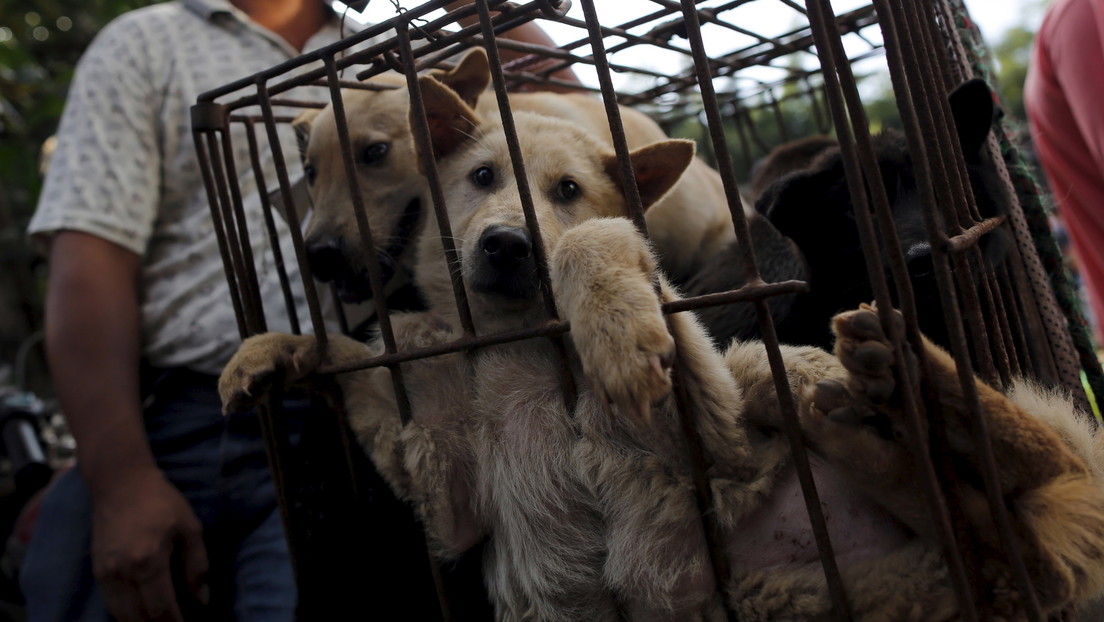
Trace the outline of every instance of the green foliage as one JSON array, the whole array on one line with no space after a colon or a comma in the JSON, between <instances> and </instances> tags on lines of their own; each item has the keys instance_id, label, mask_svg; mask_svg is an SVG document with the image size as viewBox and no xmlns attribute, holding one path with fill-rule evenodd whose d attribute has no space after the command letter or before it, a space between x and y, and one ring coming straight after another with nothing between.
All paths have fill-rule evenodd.
<instances>
[{"instance_id":1,"label":"green foliage","mask_svg":"<svg viewBox=\"0 0 1104 622\"><path fill-rule=\"evenodd\" d=\"M0 0L0 189L16 223L23 224L33 209L40 185L37 169L38 154L43 141L55 131L76 61L100 28L117 15L133 8L150 4L150 0L87 0L78 4L53 0Z\"/></svg>"},{"instance_id":2,"label":"green foliage","mask_svg":"<svg viewBox=\"0 0 1104 622\"><path fill-rule=\"evenodd\" d=\"M1002 102L1008 114L1017 119L1027 119L1024 107L1024 87L1034 34L1035 33L1020 25L1009 30L1001 41L992 47L992 55L996 65L995 74L1002 97Z\"/></svg>"},{"instance_id":3,"label":"green foliage","mask_svg":"<svg viewBox=\"0 0 1104 622\"><path fill-rule=\"evenodd\" d=\"M19 343L41 325L42 271L23 232L34 208L41 186L38 164L42 143L55 132L76 62L101 27L116 16L128 10L150 4L150 0L87 0L77 3L54 0L0 0L0 363L10 361Z\"/></svg>"}]
</instances>

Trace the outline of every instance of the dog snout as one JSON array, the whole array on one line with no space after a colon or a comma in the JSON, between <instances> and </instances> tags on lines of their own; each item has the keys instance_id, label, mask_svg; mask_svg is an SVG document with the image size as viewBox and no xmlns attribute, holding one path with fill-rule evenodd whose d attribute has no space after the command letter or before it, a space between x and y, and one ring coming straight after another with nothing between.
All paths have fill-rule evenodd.
<instances>
[{"instance_id":1,"label":"dog snout","mask_svg":"<svg viewBox=\"0 0 1104 622\"><path fill-rule=\"evenodd\" d=\"M910 275L914 278L927 277L934 274L934 264L931 246L928 242L918 242L909 247L905 252L906 260Z\"/></svg>"},{"instance_id":2,"label":"dog snout","mask_svg":"<svg viewBox=\"0 0 1104 622\"><path fill-rule=\"evenodd\" d=\"M339 239L331 237L325 237L317 240L308 241L306 247L307 259L313 276L320 281L327 282L335 280L342 272L346 265L346 261Z\"/></svg>"},{"instance_id":3,"label":"dog snout","mask_svg":"<svg viewBox=\"0 0 1104 622\"><path fill-rule=\"evenodd\" d=\"M532 243L528 232L521 228L498 225L493 225L485 230L480 238L479 244L482 251L490 263L497 267L506 267L519 265L530 257L532 253Z\"/></svg>"}]
</instances>

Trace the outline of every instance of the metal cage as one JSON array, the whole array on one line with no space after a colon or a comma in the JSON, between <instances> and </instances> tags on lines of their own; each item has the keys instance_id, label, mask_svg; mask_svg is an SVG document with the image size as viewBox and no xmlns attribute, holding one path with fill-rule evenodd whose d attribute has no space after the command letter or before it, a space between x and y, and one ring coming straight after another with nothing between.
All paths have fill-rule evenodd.
<instances>
[{"instance_id":1,"label":"metal cage","mask_svg":"<svg viewBox=\"0 0 1104 622\"><path fill-rule=\"evenodd\" d=\"M551 75L563 67L593 68L621 163L628 170L627 147L616 102L645 108L667 128L695 128L703 153L721 173L738 242L752 248L738 188L751 162L770 147L751 121L753 114L776 117L781 139L795 138L782 104L788 98L807 100L813 117L804 126L838 137L868 266L884 323L894 297L885 274L892 272L913 347L919 340L913 297L873 149L870 128L853 65L872 62L887 65L924 205L944 312L961 381L976 420L981 421L973 373L1000 387L1019 374L1066 387L1083 403L1082 368L1098 388L1101 376L1078 319L1065 299L1063 275L1043 269L1052 245L1037 196L1025 191L1017 167L1003 178L1020 193L1007 218L979 220L946 103L949 87L976 73L976 41L961 0L872 1L837 13L829 0L650 0L638 18L616 26L600 22L594 0L579 0L582 18L568 12L567 0L482 0L438 18L427 18L445 2L431 0L329 46L202 95L193 109L194 136L242 337L267 330L265 310L285 306L295 332L313 332L324 343L328 329L321 292L306 261L300 220L306 208L296 191L299 155L283 151L279 135L300 109L334 105L347 176L353 180L353 157L342 105L342 89L371 88L371 78L387 70L405 74L411 94L415 140L427 154L428 135L416 75L473 45L486 48L508 138L517 147L506 90L556 82ZM351 611L410 619L477 619L489 615L471 560L442 569L430 559L413 513L394 498L351 441L339 402L322 392L311 394L317 408L299 447L293 447L276 398L260 410L300 587L302 619L348 618ZM664 307L667 313L743 301L755 306L837 618L850 619L848 599L834 561L767 304L768 297L803 291L804 282L767 283L760 276L753 253L745 252L740 267L749 283L738 290L682 300ZM916 378L899 377L909 395L912 438L958 597L971 620L985 616L975 602L978 577L940 490L948 474L930 459L941 440L938 418L924 413L925 389ZM386 353L341 371L379 366L391 369L398 394L405 392L399 363L533 337L561 340L569 327L560 320L513 333L477 334L468 318L462 339L409 352L396 348L384 296L372 301ZM534 19L577 29L577 39L556 49L522 44L493 36ZM265 221L248 223L241 206L240 155L247 155L264 204ZM995 487L997 471L990 448L981 465L999 528L1015 558L1011 526ZM1000 226L1016 240L1009 260L988 266L977 241ZM280 270L283 299L261 299L254 265L273 260ZM642 50L659 50L681 60L682 69L670 73L650 67ZM783 15L762 33L750 28L748 17L767 6ZM446 228L442 201L448 197L426 160L434 207ZM293 254L282 253L275 222L285 218ZM373 291L383 291L380 265L368 259ZM299 318L293 301L299 288L309 304L309 317ZM990 146L998 156L1012 151L999 129ZM1012 559L1021 588L1032 583L1023 562ZM257 240L268 238L272 258L254 257ZM366 217L357 214L362 241L372 245ZM527 54L517 61L501 62L499 48ZM708 522L708 487L699 486L699 503ZM706 47L709 35L723 35L727 48ZM726 577L723 556L712 556L718 578ZM297 262L302 282L294 282L284 267ZM1030 618L1042 618L1037 602L1027 604ZM463 285L456 284L457 306L464 309ZM354 182L351 192L358 209L364 208ZM644 223L638 200L633 220ZM445 248L454 253L444 227Z\"/></svg>"}]
</instances>

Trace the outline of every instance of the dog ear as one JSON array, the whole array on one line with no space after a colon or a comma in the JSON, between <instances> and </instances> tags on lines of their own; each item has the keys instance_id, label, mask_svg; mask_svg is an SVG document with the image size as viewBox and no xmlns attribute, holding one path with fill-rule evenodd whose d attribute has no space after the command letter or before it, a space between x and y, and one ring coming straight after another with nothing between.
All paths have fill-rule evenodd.
<instances>
[{"instance_id":1,"label":"dog ear","mask_svg":"<svg viewBox=\"0 0 1104 622\"><path fill-rule=\"evenodd\" d=\"M964 155L968 158L976 157L986 142L990 131L994 123L1003 116L1003 112L997 104L993 92L983 80L974 78L961 84L948 95L957 132Z\"/></svg>"},{"instance_id":2,"label":"dog ear","mask_svg":"<svg viewBox=\"0 0 1104 622\"><path fill-rule=\"evenodd\" d=\"M471 50L450 70L433 70L429 74L453 90L470 107L474 108L478 98L487 88L491 81L489 63L486 51L478 47Z\"/></svg>"},{"instance_id":3,"label":"dog ear","mask_svg":"<svg viewBox=\"0 0 1104 622\"><path fill-rule=\"evenodd\" d=\"M418 80L429 128L434 158L445 157L469 139L474 130L480 123L479 117L461 98L457 93L431 76L421 76ZM411 108L411 124L414 125L413 108Z\"/></svg>"},{"instance_id":4,"label":"dog ear","mask_svg":"<svg viewBox=\"0 0 1104 622\"><path fill-rule=\"evenodd\" d=\"M644 209L648 208L660 199L675 185L694 158L695 142L688 140L673 139L654 143L631 152L630 157L634 174ZM604 157L603 165L606 173L623 191L619 164L615 154L609 154Z\"/></svg>"},{"instance_id":5,"label":"dog ear","mask_svg":"<svg viewBox=\"0 0 1104 622\"><path fill-rule=\"evenodd\" d=\"M842 171L834 168L822 169L808 169L794 172L782 177L767 187L755 203L756 211L765 216L781 234L800 244L804 237L825 233L810 225L812 221L829 216L825 211L851 207L848 202L831 201L832 188L843 180Z\"/></svg>"},{"instance_id":6,"label":"dog ear","mask_svg":"<svg viewBox=\"0 0 1104 622\"><path fill-rule=\"evenodd\" d=\"M295 133L298 149L302 160L305 162L308 143L311 129L313 122L320 112L320 109L305 109L292 121L291 125Z\"/></svg>"}]
</instances>

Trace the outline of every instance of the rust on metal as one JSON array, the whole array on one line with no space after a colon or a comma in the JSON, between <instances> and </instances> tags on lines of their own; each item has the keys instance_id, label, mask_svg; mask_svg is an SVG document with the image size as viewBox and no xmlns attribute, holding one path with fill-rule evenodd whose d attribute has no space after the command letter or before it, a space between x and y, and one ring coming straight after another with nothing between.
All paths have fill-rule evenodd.
<instances>
[{"instance_id":1,"label":"rust on metal","mask_svg":"<svg viewBox=\"0 0 1104 622\"><path fill-rule=\"evenodd\" d=\"M1029 619L1042 619L1032 585L997 486L998 475L973 379L975 369L985 380L1004 387L1021 374L1067 385L1084 404L1076 381L1077 359L1017 203L1006 216L982 218L953 123L947 90L969 75L967 53L952 22L951 0L876 1L837 15L829 0L728 0L649 0L636 17L620 24L600 23L594 0L579 0L584 18L573 17L566 0L480 0L440 15L446 0L430 0L332 44L203 94L191 111L196 150L240 333L244 338L267 329L266 313L282 307L294 332L313 332L325 348L328 319L345 333L352 329L336 296L324 306L306 260L300 209L294 204L294 179L279 136L299 110L333 106L343 165L373 292L385 291L356 169L343 92L397 88L371 81L386 70L404 74L411 97L411 129L436 219L443 246L462 334L450 342L405 349L396 343L386 296L372 297L384 352L371 358L318 370L321 377L378 367L389 369L403 424L412 417L401 365L414 361L528 339L547 339L559 350L562 392L569 409L577 399L566 344L571 325L559 319L507 91L518 88L567 87L602 96L633 222L647 233L618 104L641 106L666 128L700 138L701 151L720 172L740 253L731 269L741 271L746 284L737 290L665 302L666 314L740 302L753 304L837 620L851 619L850 604L828 536L768 300L810 290L804 281L764 282L759 273L739 188L753 162L801 128L836 135L873 293L886 329L894 305L905 315L906 339L894 351L896 380L904 398L906 444L912 452L964 620L982 620L988 615L977 547L964 536L961 512L944 494L960 477L947 457L946 427L924 373L918 307L858 86L862 77L851 65L876 61L888 68L917 183L952 353L971 416L987 498ZM456 55L474 45L487 49L496 98L536 259L548 322L518 330L477 335L447 211L448 192L437 175L417 75L430 67L451 67ZM272 397L260 409L262 429L300 582L322 580L302 573L298 564L313 538L287 482L306 475L295 465L279 398ZM694 481L716 576L722 584L730 572L717 532L705 460L697 447L692 411L677 360L673 372L675 399L694 462ZM552 20L578 34L556 48L512 41L497 35L534 19ZM771 3L792 11L798 25L763 33L739 12ZM255 251L269 253L280 281L280 300L262 300ZM359 489L351 455L357 450L338 398L330 396L355 495ZM264 218L252 223L246 217L238 173L256 182ZM1007 258L995 265L983 250L986 238L1004 233L1016 238ZM597 72L597 86L578 86L553 76L563 68ZM298 265L310 321L300 319L290 277L292 262ZM647 66L645 50L670 55L684 66L673 73ZM703 29L732 40L726 51L707 54ZM453 615L439 574L433 574L443 620ZM294 255L285 255L276 220L282 213ZM269 197L272 174L286 209L275 211ZM789 116L795 104L808 112L800 124ZM249 166L234 159L247 151ZM918 367L905 363L919 354Z\"/></svg>"}]
</instances>

